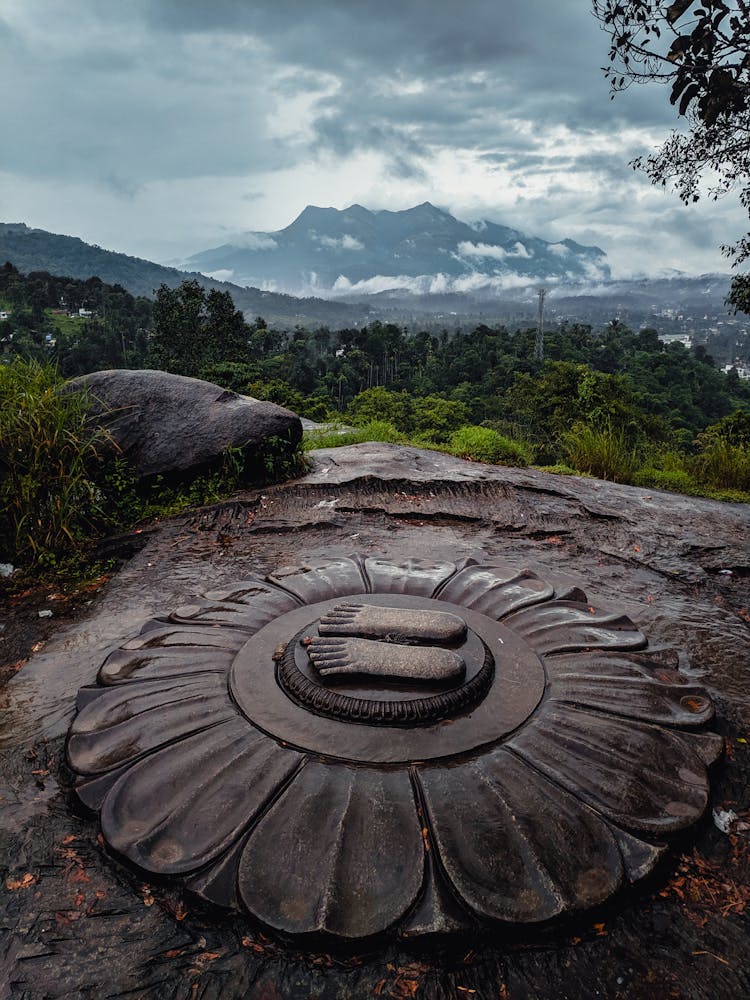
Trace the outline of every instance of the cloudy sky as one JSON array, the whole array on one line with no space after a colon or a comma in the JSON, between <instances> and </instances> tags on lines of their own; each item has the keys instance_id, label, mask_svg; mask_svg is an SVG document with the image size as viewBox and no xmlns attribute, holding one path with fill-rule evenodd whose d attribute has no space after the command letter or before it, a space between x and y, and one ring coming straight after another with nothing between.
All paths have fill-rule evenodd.
<instances>
[{"instance_id":1,"label":"cloudy sky","mask_svg":"<svg viewBox=\"0 0 750 1000\"><path fill-rule=\"evenodd\" d=\"M676 122L664 88L639 86L611 102L602 72L608 45L585 0L150 0L72 0L0 0L0 221L18 221L161 262L175 262L245 231L282 229L308 204L400 209L428 200L469 222L485 217L551 240L569 237L604 248L618 276L676 268L692 273L728 269L717 247L744 234L747 218L733 198L684 207L676 196L654 188L627 161L655 147Z\"/></svg>"}]
</instances>

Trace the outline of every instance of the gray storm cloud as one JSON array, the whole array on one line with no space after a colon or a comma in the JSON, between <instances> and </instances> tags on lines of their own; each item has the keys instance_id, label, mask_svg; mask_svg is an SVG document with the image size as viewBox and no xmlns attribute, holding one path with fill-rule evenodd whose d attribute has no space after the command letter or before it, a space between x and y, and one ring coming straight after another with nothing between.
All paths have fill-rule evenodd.
<instances>
[{"instance_id":1,"label":"gray storm cloud","mask_svg":"<svg viewBox=\"0 0 750 1000\"><path fill-rule=\"evenodd\" d=\"M701 205L690 215L663 199L627 167L628 160L654 146L676 121L663 88L636 88L612 103L600 68L606 60L607 41L583 0L465 0L460 5L423 0L273 0L140 0L120 6L85 0L64 8L52 0L0 0L0 88L14 97L0 106L0 218L61 230L129 252L181 256L214 243L221 232L281 229L308 203L348 204L357 200L376 208L400 208L429 199L466 218L487 216L554 240L592 230L609 253L608 234L616 238L621 251L653 232L653 263L679 249L672 232L657 223L661 210L682 220L689 233L686 270L716 264L715 245L731 240L744 219L728 205L712 216Z\"/></svg>"}]
</instances>

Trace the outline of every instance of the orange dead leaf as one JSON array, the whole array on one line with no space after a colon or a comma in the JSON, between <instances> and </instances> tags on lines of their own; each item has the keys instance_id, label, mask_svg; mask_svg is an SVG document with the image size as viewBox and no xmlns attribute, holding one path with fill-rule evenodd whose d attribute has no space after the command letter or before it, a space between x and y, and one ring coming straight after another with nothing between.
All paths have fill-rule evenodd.
<instances>
[{"instance_id":1,"label":"orange dead leaf","mask_svg":"<svg viewBox=\"0 0 750 1000\"><path fill-rule=\"evenodd\" d=\"M31 873L27 873L17 880L9 878L6 881L6 888L10 891L15 891L21 889L25 889L36 883L37 877Z\"/></svg>"}]
</instances>

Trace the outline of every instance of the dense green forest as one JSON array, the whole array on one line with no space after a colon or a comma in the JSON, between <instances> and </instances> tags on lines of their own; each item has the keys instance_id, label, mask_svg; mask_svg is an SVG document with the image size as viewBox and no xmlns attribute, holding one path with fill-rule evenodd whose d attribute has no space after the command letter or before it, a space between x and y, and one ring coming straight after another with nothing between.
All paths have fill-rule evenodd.
<instances>
[{"instance_id":1,"label":"dense green forest","mask_svg":"<svg viewBox=\"0 0 750 1000\"><path fill-rule=\"evenodd\" d=\"M535 330L480 326L465 334L445 329L438 335L375 322L360 329L276 330L259 318L248 324L226 291L206 290L191 280L174 289L161 286L154 301L133 297L120 286L55 277L42 271L24 275L9 264L0 269L0 306L11 313L0 325L0 349L6 362L16 356L52 362L64 378L106 367L150 367L208 379L227 388L278 402L313 420L337 419L360 426L377 421L418 444L447 445L461 428L508 442L507 457L544 465L562 465L625 481L636 481L639 470L652 469L652 484L686 489L697 468L684 462L701 454L717 435L734 447L747 448L742 428L750 421L750 383L718 370L704 346L689 351L680 343L663 344L654 328L633 331L615 320L599 331L573 322L545 332L543 361L535 360ZM607 465L591 457L591 448L617 453L625 463ZM721 485L748 488L731 477ZM503 448L490 447L489 453L503 457ZM93 315L78 317L79 308Z\"/></svg>"}]
</instances>

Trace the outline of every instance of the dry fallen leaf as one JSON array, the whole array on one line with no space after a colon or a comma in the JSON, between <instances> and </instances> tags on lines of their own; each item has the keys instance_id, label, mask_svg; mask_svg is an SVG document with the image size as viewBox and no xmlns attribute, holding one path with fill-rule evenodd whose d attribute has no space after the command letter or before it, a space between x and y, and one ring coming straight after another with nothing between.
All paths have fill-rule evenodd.
<instances>
[{"instance_id":1,"label":"dry fallen leaf","mask_svg":"<svg viewBox=\"0 0 750 1000\"><path fill-rule=\"evenodd\" d=\"M37 877L31 873L27 873L17 880L9 878L6 881L6 888L10 891L15 891L21 889L25 889L36 883Z\"/></svg>"}]
</instances>

